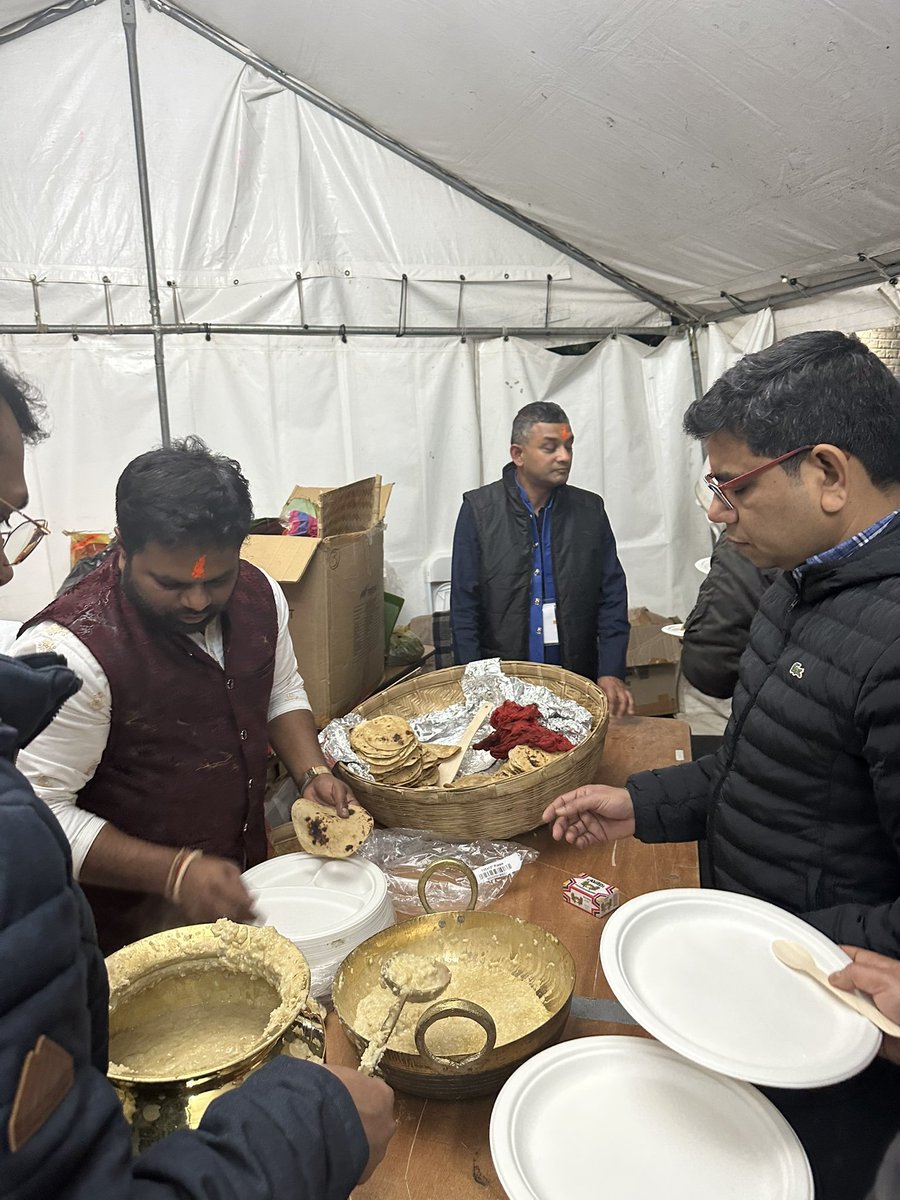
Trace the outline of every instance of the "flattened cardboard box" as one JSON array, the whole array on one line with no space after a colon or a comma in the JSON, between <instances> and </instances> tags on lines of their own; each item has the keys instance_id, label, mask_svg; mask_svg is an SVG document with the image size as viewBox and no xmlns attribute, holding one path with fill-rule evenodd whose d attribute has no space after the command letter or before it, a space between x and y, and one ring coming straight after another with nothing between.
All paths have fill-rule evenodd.
<instances>
[{"instance_id":1,"label":"flattened cardboard box","mask_svg":"<svg viewBox=\"0 0 900 1200\"><path fill-rule=\"evenodd\" d=\"M629 609L629 619L631 627L627 658L626 680L634 697L635 711L638 715L655 716L673 715L678 710L677 693L678 670L681 654L681 644L678 638L662 633L662 626L675 622L675 618L662 616L645 608Z\"/></svg>"},{"instance_id":2,"label":"flattened cardboard box","mask_svg":"<svg viewBox=\"0 0 900 1200\"><path fill-rule=\"evenodd\" d=\"M242 548L242 557L270 574L281 584L289 605L291 638L317 726L349 711L379 684L384 670L383 519L392 488L377 476L336 489L296 487L289 498L315 499L321 506L321 538L249 535Z\"/></svg>"}]
</instances>

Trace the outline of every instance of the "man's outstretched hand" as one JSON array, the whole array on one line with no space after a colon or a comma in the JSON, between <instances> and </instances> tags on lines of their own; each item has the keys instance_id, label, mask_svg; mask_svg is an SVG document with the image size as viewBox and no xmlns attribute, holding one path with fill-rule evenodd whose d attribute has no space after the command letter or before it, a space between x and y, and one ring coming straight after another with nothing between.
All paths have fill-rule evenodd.
<instances>
[{"instance_id":1,"label":"man's outstretched hand","mask_svg":"<svg viewBox=\"0 0 900 1200\"><path fill-rule=\"evenodd\" d=\"M635 828L632 800L627 790L600 785L587 785L562 795L553 801L543 813L543 820L550 825L554 840L563 840L579 848L632 836Z\"/></svg>"}]
</instances>

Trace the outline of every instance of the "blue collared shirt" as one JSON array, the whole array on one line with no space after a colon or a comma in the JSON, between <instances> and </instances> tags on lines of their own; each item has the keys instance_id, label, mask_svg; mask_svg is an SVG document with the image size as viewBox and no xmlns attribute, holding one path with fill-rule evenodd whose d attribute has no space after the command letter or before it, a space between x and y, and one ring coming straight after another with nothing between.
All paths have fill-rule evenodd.
<instances>
[{"instance_id":1,"label":"blue collared shirt","mask_svg":"<svg viewBox=\"0 0 900 1200\"><path fill-rule=\"evenodd\" d=\"M516 486L530 517L532 536L532 566L529 617L529 661L559 664L559 644L545 646L543 626L543 604L556 601L551 546L551 529L553 502L555 497L553 493L537 515L527 494L516 478Z\"/></svg>"},{"instance_id":2,"label":"blue collared shirt","mask_svg":"<svg viewBox=\"0 0 900 1200\"><path fill-rule=\"evenodd\" d=\"M815 565L825 565L834 564L845 560L851 556L860 548L875 539L900 513L898 509L880 519L864 530L853 535L836 546L816 555L811 556L792 571L795 581L799 584L808 568Z\"/></svg>"}]
</instances>

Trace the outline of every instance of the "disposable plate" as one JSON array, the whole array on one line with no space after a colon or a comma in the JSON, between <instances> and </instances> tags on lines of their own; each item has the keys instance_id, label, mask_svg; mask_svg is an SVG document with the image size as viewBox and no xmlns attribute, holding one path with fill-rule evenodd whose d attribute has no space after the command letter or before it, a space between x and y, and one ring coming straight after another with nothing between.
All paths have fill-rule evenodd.
<instances>
[{"instance_id":1,"label":"disposable plate","mask_svg":"<svg viewBox=\"0 0 900 1200\"><path fill-rule=\"evenodd\" d=\"M772 1104L752 1086L706 1071L658 1044L639 1037L604 1036L567 1041L535 1055L514 1073L499 1093L490 1120L490 1146L495 1168L509 1200L571 1200L575 1197L606 1197L622 1200L812 1200L813 1186L809 1164L797 1137Z\"/></svg>"},{"instance_id":2,"label":"disposable plate","mask_svg":"<svg viewBox=\"0 0 900 1200\"><path fill-rule=\"evenodd\" d=\"M849 960L829 939L802 920L764 901L730 892L707 889L674 889L649 893L628 902L609 918L601 940L601 963L607 980L622 1006L651 1034L680 1054L705 1067L737 1079L780 1088L823 1087L857 1075L875 1056L882 1037L877 1028L809 977L791 970L775 958L770 947L775 939L793 940L808 948L821 967L830 974Z\"/></svg>"}]
</instances>

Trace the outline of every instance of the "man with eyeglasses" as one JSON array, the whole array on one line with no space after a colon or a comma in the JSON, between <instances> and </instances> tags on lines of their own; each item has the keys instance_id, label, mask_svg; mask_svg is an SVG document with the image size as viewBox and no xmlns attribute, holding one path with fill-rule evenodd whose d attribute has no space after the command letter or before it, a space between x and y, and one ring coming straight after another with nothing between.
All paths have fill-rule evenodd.
<instances>
[{"instance_id":1,"label":"man with eyeglasses","mask_svg":"<svg viewBox=\"0 0 900 1200\"><path fill-rule=\"evenodd\" d=\"M709 840L714 886L762 898L801 916L835 941L900 957L900 381L857 339L833 331L795 336L740 361L688 408L683 424L688 435L705 441L712 471L706 480L714 496L708 518L726 525L728 541L758 567L779 569L753 621L722 750L697 762L632 776L623 788L588 786L557 798L544 812L555 837L581 847L634 834L646 842ZM880 1076L884 1063L870 1067L891 1102L867 1105L867 1128L847 1127L836 1140L823 1108L821 1128L832 1144L816 1146L834 1194L857 1195L867 1165L876 1166L886 1123L896 1129L900 1107L900 1077L885 1082ZM803 1101L799 1094L778 1101L793 1122Z\"/></svg>"},{"instance_id":2,"label":"man with eyeglasses","mask_svg":"<svg viewBox=\"0 0 900 1200\"><path fill-rule=\"evenodd\" d=\"M73 875L69 845L56 819L13 764L17 751L43 730L82 684L59 655L43 653L16 660L0 655L0 1115L0 1195L23 1200L172 1200L200 1196L225 1200L343 1200L380 1162L394 1129L392 1091L384 1082L341 1067L324 1067L283 1056L264 1066L237 1090L211 1104L197 1131L177 1133L132 1159L131 1135L116 1094L107 1079L108 985L89 909ZM23 470L24 441L39 441L41 405L34 393L0 365L0 496L6 513L24 508L29 500ZM0 554L0 584L10 581L12 563Z\"/></svg>"}]
</instances>

